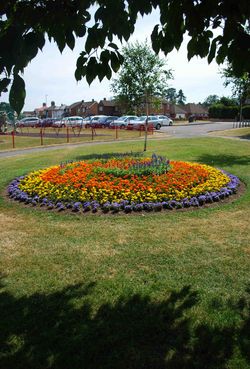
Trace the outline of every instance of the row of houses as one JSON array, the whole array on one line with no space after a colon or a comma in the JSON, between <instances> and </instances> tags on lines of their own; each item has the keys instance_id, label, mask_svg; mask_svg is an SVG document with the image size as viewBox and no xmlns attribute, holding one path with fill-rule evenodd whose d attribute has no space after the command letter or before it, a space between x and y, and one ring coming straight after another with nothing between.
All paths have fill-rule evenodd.
<instances>
[{"instance_id":1,"label":"row of houses","mask_svg":"<svg viewBox=\"0 0 250 369\"><path fill-rule=\"evenodd\" d=\"M45 103L40 107L28 112L23 112L24 116L36 116L40 118L54 118L59 119L66 116L80 116L84 117L96 115L121 116L126 113L115 100L108 100L105 98L97 102L96 100L86 101L82 100L69 105L62 104L58 107L53 100L49 106ZM160 114L167 115L175 119L188 119L192 115L199 119L206 119L208 116L208 110L203 105L191 103L183 105L172 104L165 100L163 100L156 106L149 103L149 115Z\"/></svg>"}]
</instances>

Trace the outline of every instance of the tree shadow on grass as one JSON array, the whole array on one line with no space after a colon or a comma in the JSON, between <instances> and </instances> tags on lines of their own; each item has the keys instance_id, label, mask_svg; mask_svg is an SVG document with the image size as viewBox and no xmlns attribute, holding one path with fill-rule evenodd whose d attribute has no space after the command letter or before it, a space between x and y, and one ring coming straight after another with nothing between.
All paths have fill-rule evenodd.
<instances>
[{"instance_id":1,"label":"tree shadow on grass","mask_svg":"<svg viewBox=\"0 0 250 369\"><path fill-rule=\"evenodd\" d=\"M70 286L59 292L48 294L35 294L31 296L16 298L6 292L2 292L0 305L1 321L1 328L0 332L2 352L0 363L0 369L45 369L49 368L62 369L183 369L191 368L198 369L208 369L225 368L233 353L238 335L243 334L243 342L249 337L247 318L242 324L242 328L237 329L232 326L222 328L208 327L204 323L192 329L192 323L187 313L198 304L198 296L189 287L185 287L179 291L171 293L168 298L160 302L153 301L148 297L137 295L122 297L114 304L104 304L94 313L91 304L86 302L93 291L94 284L85 286L81 285ZM243 343L242 350L248 355L247 348Z\"/></svg>"},{"instance_id":2,"label":"tree shadow on grass","mask_svg":"<svg viewBox=\"0 0 250 369\"><path fill-rule=\"evenodd\" d=\"M103 160L107 160L115 157L120 159L126 157L142 157L144 153L140 152L134 152L130 151L132 152L123 152L125 153L118 152L114 152L98 154L96 153L85 155L78 156L74 159L79 160L99 160L97 159Z\"/></svg>"},{"instance_id":3,"label":"tree shadow on grass","mask_svg":"<svg viewBox=\"0 0 250 369\"><path fill-rule=\"evenodd\" d=\"M197 161L208 165L212 165L217 167L230 166L237 165L244 166L248 166L250 163L250 156L245 155L241 156L237 156L232 154L220 154L222 155L217 154L207 153L202 155L196 159Z\"/></svg>"}]
</instances>

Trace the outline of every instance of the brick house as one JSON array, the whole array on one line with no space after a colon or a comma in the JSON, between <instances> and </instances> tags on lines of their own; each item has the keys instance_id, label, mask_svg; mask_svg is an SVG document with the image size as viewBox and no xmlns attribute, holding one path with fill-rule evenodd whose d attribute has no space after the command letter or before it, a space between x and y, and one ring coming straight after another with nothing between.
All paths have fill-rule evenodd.
<instances>
[{"instance_id":1,"label":"brick house","mask_svg":"<svg viewBox=\"0 0 250 369\"><path fill-rule=\"evenodd\" d=\"M98 113L99 115L103 115L112 116L121 115L121 110L119 106L115 100L107 100L105 97L102 101L101 99L98 105Z\"/></svg>"},{"instance_id":2,"label":"brick house","mask_svg":"<svg viewBox=\"0 0 250 369\"><path fill-rule=\"evenodd\" d=\"M68 112L70 116L80 116L84 117L88 116L97 115L99 114L98 109L98 104L93 98L92 101L88 101L86 102L83 100L76 102L72 104L68 107Z\"/></svg>"}]
</instances>

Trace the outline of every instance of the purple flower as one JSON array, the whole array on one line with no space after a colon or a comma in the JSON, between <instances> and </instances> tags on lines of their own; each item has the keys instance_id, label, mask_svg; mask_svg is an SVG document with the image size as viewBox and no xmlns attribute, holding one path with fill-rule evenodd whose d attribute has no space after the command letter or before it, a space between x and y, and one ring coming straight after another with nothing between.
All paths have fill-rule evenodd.
<instances>
[{"instance_id":1,"label":"purple flower","mask_svg":"<svg viewBox=\"0 0 250 369\"><path fill-rule=\"evenodd\" d=\"M196 207L198 207L199 206L199 202L197 198L195 197L194 197L190 199L190 205Z\"/></svg>"},{"instance_id":2,"label":"purple flower","mask_svg":"<svg viewBox=\"0 0 250 369\"><path fill-rule=\"evenodd\" d=\"M73 202L72 211L75 212L79 212L80 211L81 203L82 202L75 202L74 204Z\"/></svg>"},{"instance_id":3,"label":"purple flower","mask_svg":"<svg viewBox=\"0 0 250 369\"><path fill-rule=\"evenodd\" d=\"M133 208L131 205L126 205L124 208L125 213L129 213L132 212Z\"/></svg>"},{"instance_id":4,"label":"purple flower","mask_svg":"<svg viewBox=\"0 0 250 369\"><path fill-rule=\"evenodd\" d=\"M206 202L206 196L205 195L201 195L197 197L199 204L200 205L204 205Z\"/></svg>"},{"instance_id":5,"label":"purple flower","mask_svg":"<svg viewBox=\"0 0 250 369\"><path fill-rule=\"evenodd\" d=\"M109 203L111 202L107 202L103 204L102 207L103 212L105 212L105 213L109 212L111 204Z\"/></svg>"},{"instance_id":6,"label":"purple flower","mask_svg":"<svg viewBox=\"0 0 250 369\"><path fill-rule=\"evenodd\" d=\"M117 213L115 212L119 212L120 208L120 204L116 202L115 202L111 204L110 208L113 212Z\"/></svg>"},{"instance_id":7,"label":"purple flower","mask_svg":"<svg viewBox=\"0 0 250 369\"><path fill-rule=\"evenodd\" d=\"M144 207L143 204L144 203L139 203L141 204L135 204L133 208L134 211L142 211Z\"/></svg>"},{"instance_id":8,"label":"purple flower","mask_svg":"<svg viewBox=\"0 0 250 369\"><path fill-rule=\"evenodd\" d=\"M159 203L155 203L153 206L153 210L156 211L161 211L163 207L162 208L162 203L158 202Z\"/></svg>"}]
</instances>

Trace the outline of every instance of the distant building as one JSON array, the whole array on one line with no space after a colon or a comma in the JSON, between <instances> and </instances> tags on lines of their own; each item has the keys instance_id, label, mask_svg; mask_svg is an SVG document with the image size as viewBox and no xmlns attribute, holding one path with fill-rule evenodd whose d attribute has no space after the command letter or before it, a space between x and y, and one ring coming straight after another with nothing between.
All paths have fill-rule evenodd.
<instances>
[{"instance_id":1,"label":"distant building","mask_svg":"<svg viewBox=\"0 0 250 369\"><path fill-rule=\"evenodd\" d=\"M36 108L34 111L35 114L34 115L40 118L47 118L48 114L48 108L46 104L47 103L43 103L42 107Z\"/></svg>"},{"instance_id":2,"label":"distant building","mask_svg":"<svg viewBox=\"0 0 250 369\"><path fill-rule=\"evenodd\" d=\"M171 104L170 107L170 116L174 119L186 119L187 117L187 111L185 110L185 106L175 105L176 104Z\"/></svg>"},{"instance_id":3,"label":"distant building","mask_svg":"<svg viewBox=\"0 0 250 369\"><path fill-rule=\"evenodd\" d=\"M24 118L29 117L31 117L35 115L35 112L33 111L23 111L22 114Z\"/></svg>"},{"instance_id":4,"label":"distant building","mask_svg":"<svg viewBox=\"0 0 250 369\"><path fill-rule=\"evenodd\" d=\"M47 117L50 118L59 119L64 117L68 115L68 106L64 104L59 105L61 106L56 106L54 101L51 101L51 105L47 110Z\"/></svg>"},{"instance_id":5,"label":"distant building","mask_svg":"<svg viewBox=\"0 0 250 369\"><path fill-rule=\"evenodd\" d=\"M201 104L189 103L185 105L182 107L186 110L187 114L187 118L191 116L195 116L196 119L204 119L208 118L208 109L202 105Z\"/></svg>"},{"instance_id":6,"label":"distant building","mask_svg":"<svg viewBox=\"0 0 250 369\"><path fill-rule=\"evenodd\" d=\"M120 108L118 103L114 100L107 100L105 97L102 101L101 99L98 105L98 111L99 115L115 116L120 115L121 115L121 108Z\"/></svg>"},{"instance_id":7,"label":"distant building","mask_svg":"<svg viewBox=\"0 0 250 369\"><path fill-rule=\"evenodd\" d=\"M85 117L89 116L98 115L99 114L98 109L98 103L93 99L90 101L86 101L86 102L83 100L76 102L68 106L68 112L70 116L80 116Z\"/></svg>"}]
</instances>

